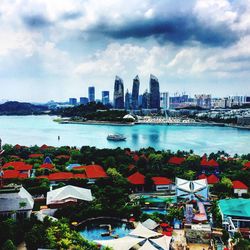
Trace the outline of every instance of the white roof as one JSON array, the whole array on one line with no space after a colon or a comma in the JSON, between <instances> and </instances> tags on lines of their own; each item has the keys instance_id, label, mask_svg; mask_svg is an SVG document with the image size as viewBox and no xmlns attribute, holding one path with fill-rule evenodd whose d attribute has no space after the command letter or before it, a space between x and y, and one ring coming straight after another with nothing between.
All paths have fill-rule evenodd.
<instances>
[{"instance_id":1,"label":"white roof","mask_svg":"<svg viewBox=\"0 0 250 250\"><path fill-rule=\"evenodd\" d=\"M155 248L148 240L143 244L143 246L138 249L142 250L157 250L156 246Z\"/></svg>"},{"instance_id":2,"label":"white roof","mask_svg":"<svg viewBox=\"0 0 250 250\"><path fill-rule=\"evenodd\" d=\"M93 199L92 194L90 189L87 189L69 185L47 192L47 198L46 203L47 205L51 204L67 199L71 198L79 200L90 201L94 200Z\"/></svg>"},{"instance_id":3,"label":"white roof","mask_svg":"<svg viewBox=\"0 0 250 250\"><path fill-rule=\"evenodd\" d=\"M149 239L157 245L161 247L162 249L167 250L170 248L170 242L172 237L168 236L164 236L156 239Z\"/></svg>"},{"instance_id":4,"label":"white roof","mask_svg":"<svg viewBox=\"0 0 250 250\"><path fill-rule=\"evenodd\" d=\"M145 239L132 237L128 236L126 236L118 239L104 240L95 240L95 242L103 246L105 246L113 248L113 250L129 250L130 248L143 241Z\"/></svg>"},{"instance_id":5,"label":"white roof","mask_svg":"<svg viewBox=\"0 0 250 250\"><path fill-rule=\"evenodd\" d=\"M149 218L150 219L148 219L142 223L142 225L151 230L155 229L158 225L159 227L159 224L158 224L153 220Z\"/></svg>"},{"instance_id":6,"label":"white roof","mask_svg":"<svg viewBox=\"0 0 250 250\"><path fill-rule=\"evenodd\" d=\"M177 188L183 191L191 193L195 193L207 187L207 179L203 179L191 181L182 179L180 178L176 178L176 184Z\"/></svg>"},{"instance_id":7,"label":"white roof","mask_svg":"<svg viewBox=\"0 0 250 250\"><path fill-rule=\"evenodd\" d=\"M122 118L125 119L131 119L135 120L135 119L132 115L128 114L127 114Z\"/></svg>"},{"instance_id":8,"label":"white roof","mask_svg":"<svg viewBox=\"0 0 250 250\"><path fill-rule=\"evenodd\" d=\"M150 230L144 226L139 222L137 226L134 230L129 233L129 235L136 236L140 237L147 238L158 236L162 235L161 234L154 231Z\"/></svg>"}]
</instances>

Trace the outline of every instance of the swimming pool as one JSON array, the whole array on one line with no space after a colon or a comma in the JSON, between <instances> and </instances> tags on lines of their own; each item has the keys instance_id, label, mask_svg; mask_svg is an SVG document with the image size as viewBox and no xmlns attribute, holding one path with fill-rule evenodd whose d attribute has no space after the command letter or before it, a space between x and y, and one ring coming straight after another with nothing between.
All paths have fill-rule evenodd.
<instances>
[{"instance_id":1,"label":"swimming pool","mask_svg":"<svg viewBox=\"0 0 250 250\"><path fill-rule=\"evenodd\" d=\"M165 215L167 214L167 211L164 209L142 209L142 213L148 214L152 215L151 214L157 213Z\"/></svg>"},{"instance_id":2,"label":"swimming pool","mask_svg":"<svg viewBox=\"0 0 250 250\"><path fill-rule=\"evenodd\" d=\"M82 230L80 230L80 234L85 238L91 241L96 240L103 240L114 239L114 237L110 236L102 236L102 234L107 232L108 231L107 227L100 227L100 225L108 224L111 225L112 231L112 235L116 235L120 238L126 236L131 230L130 226L127 224L119 221L107 219L97 219L99 220L94 220L85 224Z\"/></svg>"}]
</instances>

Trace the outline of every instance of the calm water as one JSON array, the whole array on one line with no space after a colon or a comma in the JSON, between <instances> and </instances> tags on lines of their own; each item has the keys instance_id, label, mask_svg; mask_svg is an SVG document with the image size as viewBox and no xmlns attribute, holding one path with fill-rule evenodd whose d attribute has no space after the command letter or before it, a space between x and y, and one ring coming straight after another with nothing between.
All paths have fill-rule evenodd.
<instances>
[{"instance_id":1,"label":"calm water","mask_svg":"<svg viewBox=\"0 0 250 250\"><path fill-rule=\"evenodd\" d=\"M53 146L69 145L79 147L85 145L95 146L99 148L104 148L129 147L134 150L150 146L157 149L186 150L192 149L197 153L201 154L205 152L215 152L219 150L223 150L231 154L238 153L250 153L249 145L250 139L250 131L226 127L202 126L187 126L147 125L125 126L95 125L67 124L58 124L52 120L56 117L46 116L0 116L0 137L4 143L27 145L40 145L45 144ZM121 142L114 142L106 140L107 134L120 133L126 136L128 140ZM61 141L57 140L59 134Z\"/></svg>"}]
</instances>

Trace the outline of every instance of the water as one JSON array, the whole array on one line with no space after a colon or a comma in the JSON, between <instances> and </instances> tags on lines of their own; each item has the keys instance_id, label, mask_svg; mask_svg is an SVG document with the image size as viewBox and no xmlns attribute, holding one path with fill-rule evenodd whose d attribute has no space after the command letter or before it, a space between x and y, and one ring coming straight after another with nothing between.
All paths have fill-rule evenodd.
<instances>
[{"instance_id":1,"label":"water","mask_svg":"<svg viewBox=\"0 0 250 250\"><path fill-rule=\"evenodd\" d=\"M142 211L143 213L153 215L151 214L157 213L165 215L167 214L167 211L164 209L142 209Z\"/></svg>"},{"instance_id":2,"label":"water","mask_svg":"<svg viewBox=\"0 0 250 250\"><path fill-rule=\"evenodd\" d=\"M124 126L98 125L66 124L58 124L52 120L56 117L46 116L0 116L0 137L3 141L3 143L18 144L29 146L32 145L40 145L45 144L53 146L59 146L63 145L76 146L80 147L84 145L95 146L99 148L105 148L128 147L134 150L150 146L160 150L162 149L166 150L169 149L174 151L181 150L188 150L192 149L199 154L214 152L219 150L223 150L231 154L237 153L239 154L246 153L250 153L249 147L250 135L250 131L226 127L204 126L189 126L181 125L177 126L173 125L169 126L165 125L146 125ZM113 134L120 133L127 137L127 141L116 142L108 141L106 138L108 134ZM60 141L57 140L60 135Z\"/></svg>"},{"instance_id":3,"label":"water","mask_svg":"<svg viewBox=\"0 0 250 250\"><path fill-rule=\"evenodd\" d=\"M84 229L80 231L80 234L85 238L91 241L96 240L102 240L115 239L111 236L101 236L101 234L107 232L107 227L100 227L101 224L110 224L112 227L112 234L114 235L118 235L119 237L120 238L125 236L129 234L131 230L125 223L120 223L116 221L112 221L111 219L107 220L100 220L91 222L86 225Z\"/></svg>"}]
</instances>

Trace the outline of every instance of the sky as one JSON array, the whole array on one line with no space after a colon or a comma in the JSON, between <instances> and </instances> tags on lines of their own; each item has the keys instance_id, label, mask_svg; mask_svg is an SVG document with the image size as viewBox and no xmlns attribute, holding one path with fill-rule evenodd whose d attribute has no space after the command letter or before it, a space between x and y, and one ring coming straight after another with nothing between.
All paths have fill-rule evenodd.
<instances>
[{"instance_id":1,"label":"sky","mask_svg":"<svg viewBox=\"0 0 250 250\"><path fill-rule=\"evenodd\" d=\"M50 100L64 101L71 97L77 98L87 95L88 86L96 86L96 97L100 99L102 90L110 90L112 95L115 76L120 76L123 80L125 89L131 91L133 78L138 74L141 82L140 91L142 93L149 88L149 75L154 74L159 79L161 92L169 91L171 95L185 93L192 95L205 93L210 94L214 97L233 95L250 95L250 0L147 0L0 0L0 100L12 100L38 102L45 102Z\"/></svg>"}]
</instances>

